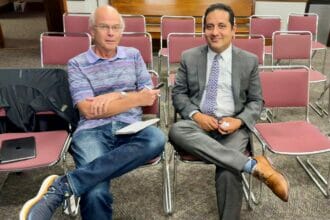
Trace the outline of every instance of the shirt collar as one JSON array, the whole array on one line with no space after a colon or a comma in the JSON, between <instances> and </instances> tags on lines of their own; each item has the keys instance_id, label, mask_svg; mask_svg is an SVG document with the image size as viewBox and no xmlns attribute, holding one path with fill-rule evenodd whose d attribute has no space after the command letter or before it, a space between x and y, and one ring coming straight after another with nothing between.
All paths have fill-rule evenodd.
<instances>
[{"instance_id":1,"label":"shirt collar","mask_svg":"<svg viewBox=\"0 0 330 220\"><path fill-rule=\"evenodd\" d=\"M231 58L232 54L232 45L231 43L227 49L226 49L220 54L222 59L225 60L227 60ZM217 55L217 53L213 51L213 50L209 48L208 51L208 58L212 60L215 58L213 57Z\"/></svg>"},{"instance_id":2,"label":"shirt collar","mask_svg":"<svg viewBox=\"0 0 330 220\"><path fill-rule=\"evenodd\" d=\"M95 53L92 46L91 46L87 52L87 59L91 64L97 62L99 60L107 60L112 61L118 59L122 59L126 57L127 57L127 55L123 47L119 46L117 46L117 54L112 58L108 59L102 58Z\"/></svg>"}]
</instances>

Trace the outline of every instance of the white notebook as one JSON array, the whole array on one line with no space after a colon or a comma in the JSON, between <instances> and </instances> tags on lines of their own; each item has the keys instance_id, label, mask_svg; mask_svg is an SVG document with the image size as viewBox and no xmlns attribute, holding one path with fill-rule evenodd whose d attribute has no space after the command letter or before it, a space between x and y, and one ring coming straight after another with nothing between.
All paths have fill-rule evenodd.
<instances>
[{"instance_id":1,"label":"white notebook","mask_svg":"<svg viewBox=\"0 0 330 220\"><path fill-rule=\"evenodd\" d=\"M156 123L161 119L157 118L154 118L156 119L152 119L144 121L138 121L120 129L116 131L116 135L132 134L136 133L145 128Z\"/></svg>"}]
</instances>

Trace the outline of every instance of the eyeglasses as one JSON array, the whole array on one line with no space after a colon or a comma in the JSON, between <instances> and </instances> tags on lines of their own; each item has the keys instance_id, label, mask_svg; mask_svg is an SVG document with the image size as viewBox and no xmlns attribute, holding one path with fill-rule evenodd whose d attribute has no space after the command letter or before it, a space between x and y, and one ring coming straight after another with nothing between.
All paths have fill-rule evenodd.
<instances>
[{"instance_id":1,"label":"eyeglasses","mask_svg":"<svg viewBox=\"0 0 330 220\"><path fill-rule=\"evenodd\" d=\"M99 29L101 31L105 32L109 32L110 30L110 28L113 32L117 32L116 33L121 31L123 28L122 26L118 24L109 26L109 25L104 24L100 24L98 25L94 25L94 27Z\"/></svg>"}]
</instances>

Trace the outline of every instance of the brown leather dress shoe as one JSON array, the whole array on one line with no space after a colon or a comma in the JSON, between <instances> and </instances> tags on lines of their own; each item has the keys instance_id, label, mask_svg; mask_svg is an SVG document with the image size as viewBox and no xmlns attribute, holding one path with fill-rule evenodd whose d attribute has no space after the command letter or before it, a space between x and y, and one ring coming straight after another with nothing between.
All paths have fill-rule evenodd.
<instances>
[{"instance_id":1,"label":"brown leather dress shoe","mask_svg":"<svg viewBox=\"0 0 330 220\"><path fill-rule=\"evenodd\" d=\"M256 166L253 171L252 175L263 182L272 190L274 194L280 198L282 200L286 202L288 201L289 189L289 185L284 175L277 171L271 164L266 157L262 156L257 156L253 158L257 161L257 162Z\"/></svg>"}]
</instances>

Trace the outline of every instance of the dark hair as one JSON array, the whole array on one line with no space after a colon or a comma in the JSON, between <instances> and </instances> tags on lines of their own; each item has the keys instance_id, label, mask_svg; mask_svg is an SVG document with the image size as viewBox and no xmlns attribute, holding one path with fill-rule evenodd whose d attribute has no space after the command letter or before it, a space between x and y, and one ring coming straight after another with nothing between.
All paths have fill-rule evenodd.
<instances>
[{"instance_id":1,"label":"dark hair","mask_svg":"<svg viewBox=\"0 0 330 220\"><path fill-rule=\"evenodd\" d=\"M234 26L235 20L235 16L233 11L231 7L227 5L221 3L217 3L210 5L206 10L204 16L203 22L204 26L204 30L206 26L206 18L208 14L216 10L222 10L228 12L229 16L229 21L232 27Z\"/></svg>"}]
</instances>

